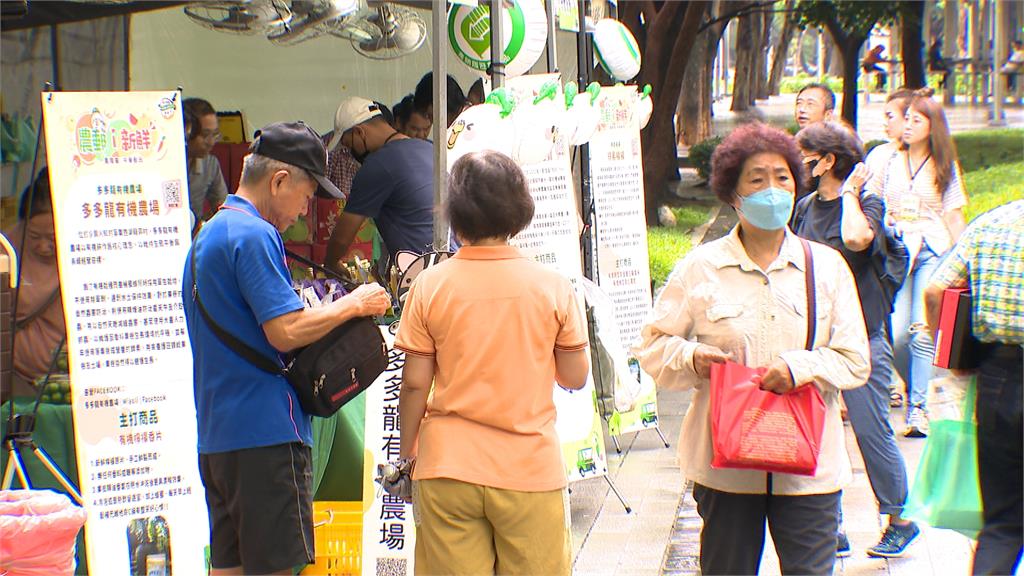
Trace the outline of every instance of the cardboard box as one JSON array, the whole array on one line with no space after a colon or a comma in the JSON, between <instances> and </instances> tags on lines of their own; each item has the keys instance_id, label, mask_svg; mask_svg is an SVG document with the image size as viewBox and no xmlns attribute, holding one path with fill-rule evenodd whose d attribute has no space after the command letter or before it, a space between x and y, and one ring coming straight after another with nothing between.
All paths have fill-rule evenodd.
<instances>
[{"instance_id":1,"label":"cardboard box","mask_svg":"<svg viewBox=\"0 0 1024 576\"><path fill-rule=\"evenodd\" d=\"M312 244L314 240L314 231L316 220L317 199L310 199L307 209L307 214L298 218L296 222L282 233L282 237L285 242Z\"/></svg>"},{"instance_id":2,"label":"cardboard box","mask_svg":"<svg viewBox=\"0 0 1024 576\"><path fill-rule=\"evenodd\" d=\"M312 275L309 272L307 265L287 257L288 267L293 280L311 279ZM303 257L312 259L312 246L308 244L294 243L285 243L286 250Z\"/></svg>"},{"instance_id":3,"label":"cardboard box","mask_svg":"<svg viewBox=\"0 0 1024 576\"><path fill-rule=\"evenodd\" d=\"M319 244L326 244L330 238L338 218L343 209L344 201L331 199L320 198L316 198L316 224L314 234L314 243Z\"/></svg>"}]
</instances>

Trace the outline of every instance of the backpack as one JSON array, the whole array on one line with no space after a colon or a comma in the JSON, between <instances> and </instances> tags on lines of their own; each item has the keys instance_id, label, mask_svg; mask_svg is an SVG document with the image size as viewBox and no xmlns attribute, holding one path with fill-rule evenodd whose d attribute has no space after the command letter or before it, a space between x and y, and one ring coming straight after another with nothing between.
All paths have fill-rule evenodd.
<instances>
[{"instance_id":1,"label":"backpack","mask_svg":"<svg viewBox=\"0 0 1024 576\"><path fill-rule=\"evenodd\" d=\"M880 281L884 298L887 303L889 312L892 312L896 294L902 286L909 272L909 252L893 227L886 225L883 220L881 224L882 230L882 238L878 244L880 257L871 258L872 265ZM807 195L798 201L791 220L791 228L796 229L805 216L810 203L817 192Z\"/></svg>"},{"instance_id":2,"label":"backpack","mask_svg":"<svg viewBox=\"0 0 1024 576\"><path fill-rule=\"evenodd\" d=\"M871 260L881 281L884 296L889 304L889 311L892 312L896 295L902 286L909 273L909 251L895 229L882 222L883 240L880 245L883 258Z\"/></svg>"}]
</instances>

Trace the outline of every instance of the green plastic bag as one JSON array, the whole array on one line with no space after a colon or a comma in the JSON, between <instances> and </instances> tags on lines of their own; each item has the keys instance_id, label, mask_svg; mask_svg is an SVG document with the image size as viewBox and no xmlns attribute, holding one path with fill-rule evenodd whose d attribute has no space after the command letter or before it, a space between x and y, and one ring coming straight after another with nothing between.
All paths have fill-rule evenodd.
<instances>
[{"instance_id":1,"label":"green plastic bag","mask_svg":"<svg viewBox=\"0 0 1024 576\"><path fill-rule=\"evenodd\" d=\"M977 426L974 421L976 388L976 380L972 378L964 398L963 420L938 420L930 423L930 430L906 505L906 516L934 527L953 530L974 539L983 526L982 506L978 473Z\"/></svg>"}]
</instances>

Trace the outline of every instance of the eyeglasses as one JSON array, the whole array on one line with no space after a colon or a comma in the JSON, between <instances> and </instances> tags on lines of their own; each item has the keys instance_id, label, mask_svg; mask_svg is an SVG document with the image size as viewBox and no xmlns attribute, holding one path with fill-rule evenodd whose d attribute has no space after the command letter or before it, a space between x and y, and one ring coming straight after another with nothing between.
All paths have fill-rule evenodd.
<instances>
[{"instance_id":1,"label":"eyeglasses","mask_svg":"<svg viewBox=\"0 0 1024 576\"><path fill-rule=\"evenodd\" d=\"M218 142L222 139L222 135L220 131L208 132L204 131L198 136L199 138L207 141Z\"/></svg>"}]
</instances>

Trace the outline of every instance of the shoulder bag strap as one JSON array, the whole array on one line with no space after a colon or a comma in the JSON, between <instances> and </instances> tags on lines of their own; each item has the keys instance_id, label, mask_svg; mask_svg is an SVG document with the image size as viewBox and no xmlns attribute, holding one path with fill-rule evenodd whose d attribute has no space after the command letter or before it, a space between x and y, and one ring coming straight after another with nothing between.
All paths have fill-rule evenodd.
<instances>
[{"instance_id":1,"label":"shoulder bag strap","mask_svg":"<svg viewBox=\"0 0 1024 576\"><path fill-rule=\"evenodd\" d=\"M227 346L254 366L268 373L286 375L286 371L278 364L225 330L215 322L203 305L199 296L195 261L197 243L193 243L193 248L189 257L192 275L192 296L203 318L215 335Z\"/></svg>"},{"instance_id":2,"label":"shoulder bag strap","mask_svg":"<svg viewBox=\"0 0 1024 576\"><path fill-rule=\"evenodd\" d=\"M815 277L813 259L810 243L805 238L800 238L805 257L805 280L807 299L807 337L805 348L807 351L813 350L816 333L816 300Z\"/></svg>"}]
</instances>

